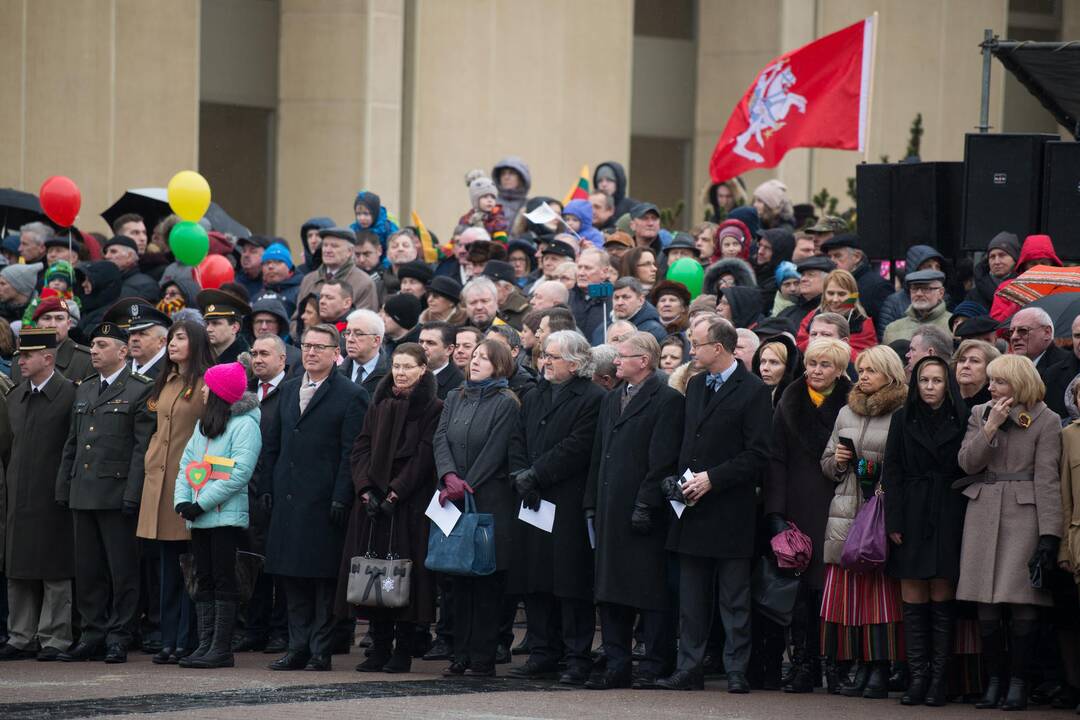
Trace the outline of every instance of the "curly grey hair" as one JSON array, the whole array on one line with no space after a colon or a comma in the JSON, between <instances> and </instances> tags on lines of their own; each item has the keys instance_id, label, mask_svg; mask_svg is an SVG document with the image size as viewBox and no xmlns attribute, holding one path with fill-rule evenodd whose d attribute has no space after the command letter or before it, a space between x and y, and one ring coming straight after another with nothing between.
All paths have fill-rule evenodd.
<instances>
[{"instance_id":1,"label":"curly grey hair","mask_svg":"<svg viewBox=\"0 0 1080 720\"><path fill-rule=\"evenodd\" d=\"M588 341L579 332L572 330L561 330L550 334L545 339L543 348L545 352L554 342L559 345L563 359L575 364L575 375L580 377L591 378L594 372L595 367L592 356L592 349Z\"/></svg>"}]
</instances>

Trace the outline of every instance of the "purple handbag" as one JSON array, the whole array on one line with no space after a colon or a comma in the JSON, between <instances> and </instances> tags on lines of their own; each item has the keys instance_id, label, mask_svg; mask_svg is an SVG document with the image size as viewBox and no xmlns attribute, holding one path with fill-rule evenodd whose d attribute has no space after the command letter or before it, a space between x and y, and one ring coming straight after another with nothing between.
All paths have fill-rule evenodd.
<instances>
[{"instance_id":1,"label":"purple handbag","mask_svg":"<svg viewBox=\"0 0 1080 720\"><path fill-rule=\"evenodd\" d=\"M880 494L875 494L858 512L844 544L840 561L841 568L867 573L877 571L884 566L887 556L887 544L884 505Z\"/></svg>"}]
</instances>

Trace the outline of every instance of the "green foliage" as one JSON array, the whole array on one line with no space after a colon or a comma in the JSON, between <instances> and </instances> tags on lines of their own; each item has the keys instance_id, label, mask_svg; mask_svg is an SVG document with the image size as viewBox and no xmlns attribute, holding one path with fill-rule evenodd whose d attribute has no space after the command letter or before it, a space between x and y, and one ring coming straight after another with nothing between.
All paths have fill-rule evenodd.
<instances>
[{"instance_id":1,"label":"green foliage","mask_svg":"<svg viewBox=\"0 0 1080 720\"><path fill-rule=\"evenodd\" d=\"M673 208L661 208L660 211L661 226L665 228L675 228L677 221L685 209L685 201L679 200Z\"/></svg>"},{"instance_id":2,"label":"green foliage","mask_svg":"<svg viewBox=\"0 0 1080 720\"><path fill-rule=\"evenodd\" d=\"M905 154L905 158L912 158L917 160L920 156L921 140L924 133L922 118L921 112L915 116L910 127L908 144Z\"/></svg>"}]
</instances>

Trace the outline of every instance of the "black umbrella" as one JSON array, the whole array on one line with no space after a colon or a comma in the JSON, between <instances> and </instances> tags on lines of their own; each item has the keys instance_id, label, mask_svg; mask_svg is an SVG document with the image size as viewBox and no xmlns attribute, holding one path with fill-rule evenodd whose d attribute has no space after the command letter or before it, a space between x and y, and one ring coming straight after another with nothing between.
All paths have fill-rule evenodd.
<instances>
[{"instance_id":1,"label":"black umbrella","mask_svg":"<svg viewBox=\"0 0 1080 720\"><path fill-rule=\"evenodd\" d=\"M35 221L48 222L42 210L37 196L33 194L8 188L0 188L0 227L1 235L10 230L16 230L23 225Z\"/></svg>"},{"instance_id":2,"label":"black umbrella","mask_svg":"<svg viewBox=\"0 0 1080 720\"><path fill-rule=\"evenodd\" d=\"M1072 338L1072 323L1080 313L1080 292L1068 292L1042 297L1023 307L1038 307L1047 312L1053 322L1055 331L1055 338Z\"/></svg>"},{"instance_id":3,"label":"black umbrella","mask_svg":"<svg viewBox=\"0 0 1080 720\"><path fill-rule=\"evenodd\" d=\"M100 214L111 227L116 218L128 213L134 213L143 217L148 229L152 230L158 223L172 212L167 200L167 190L163 188L140 188L126 191L123 196L105 211ZM232 235L238 238L244 238L252 236L250 230L231 217L227 212L216 203L212 201L204 217L209 222L212 230Z\"/></svg>"}]
</instances>

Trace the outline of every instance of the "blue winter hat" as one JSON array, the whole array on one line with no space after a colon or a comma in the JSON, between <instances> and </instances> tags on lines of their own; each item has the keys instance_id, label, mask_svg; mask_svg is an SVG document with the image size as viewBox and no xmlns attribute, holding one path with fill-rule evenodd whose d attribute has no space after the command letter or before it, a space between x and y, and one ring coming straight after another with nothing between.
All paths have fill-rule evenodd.
<instances>
[{"instance_id":1,"label":"blue winter hat","mask_svg":"<svg viewBox=\"0 0 1080 720\"><path fill-rule=\"evenodd\" d=\"M294 269L294 264L290 252L286 246L280 243L274 243L264 250L262 257L262 263L275 260L285 263L290 270Z\"/></svg>"},{"instance_id":2,"label":"blue winter hat","mask_svg":"<svg viewBox=\"0 0 1080 720\"><path fill-rule=\"evenodd\" d=\"M750 231L754 241L759 238L761 233L760 218L755 208L751 206L740 206L732 209L727 215L725 219L739 220L745 224Z\"/></svg>"},{"instance_id":3,"label":"blue winter hat","mask_svg":"<svg viewBox=\"0 0 1080 720\"><path fill-rule=\"evenodd\" d=\"M777 267L774 274L777 287L780 287L785 280L794 279L800 279L801 276L793 262L789 261L782 261Z\"/></svg>"},{"instance_id":4,"label":"blue winter hat","mask_svg":"<svg viewBox=\"0 0 1080 720\"><path fill-rule=\"evenodd\" d=\"M975 317L989 315L989 311L982 304L969 300L965 300L958 304L953 311L953 316L958 317L972 318Z\"/></svg>"}]
</instances>

